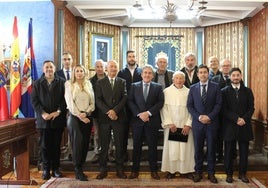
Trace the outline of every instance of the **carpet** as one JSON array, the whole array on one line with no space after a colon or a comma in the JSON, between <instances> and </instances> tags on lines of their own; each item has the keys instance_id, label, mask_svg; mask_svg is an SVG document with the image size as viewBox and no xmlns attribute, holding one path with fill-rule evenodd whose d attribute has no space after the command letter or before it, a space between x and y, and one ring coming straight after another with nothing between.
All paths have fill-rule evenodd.
<instances>
[{"instance_id":1,"label":"carpet","mask_svg":"<svg viewBox=\"0 0 268 188\"><path fill-rule=\"evenodd\" d=\"M115 178L114 175L110 175L106 178L102 180L96 180L94 175L89 176L89 181L83 182L77 180L73 178L52 178L40 187L43 188L131 188L141 187L150 188L158 188L162 187L167 188L175 188L179 187L188 188L193 188L197 187L202 188L202 187L207 188L265 188L265 186L260 183L257 179L253 178L250 179L250 183L246 184L242 182L234 176L234 181L231 185L224 180L226 176L222 175L218 175L216 176L219 182L218 184L213 184L205 178L202 179L201 182L195 183L189 179L177 177L174 179L168 180L162 177L161 180L155 180L151 179L149 174L147 175L141 175L138 179L130 180L128 179L124 180Z\"/></svg>"}]
</instances>

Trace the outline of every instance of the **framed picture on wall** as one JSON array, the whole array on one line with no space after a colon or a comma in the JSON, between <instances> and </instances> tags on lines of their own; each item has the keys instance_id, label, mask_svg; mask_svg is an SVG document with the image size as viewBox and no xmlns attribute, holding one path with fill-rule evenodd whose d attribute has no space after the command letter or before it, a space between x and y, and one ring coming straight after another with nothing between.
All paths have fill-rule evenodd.
<instances>
[{"instance_id":1,"label":"framed picture on wall","mask_svg":"<svg viewBox=\"0 0 268 188\"><path fill-rule=\"evenodd\" d=\"M113 36L109 35L95 34L91 34L91 43L90 41L91 49L90 47L91 51L91 62L90 60L91 66L89 67L93 68L95 65L96 60L101 59L105 62L106 62L112 59L113 45Z\"/></svg>"}]
</instances>

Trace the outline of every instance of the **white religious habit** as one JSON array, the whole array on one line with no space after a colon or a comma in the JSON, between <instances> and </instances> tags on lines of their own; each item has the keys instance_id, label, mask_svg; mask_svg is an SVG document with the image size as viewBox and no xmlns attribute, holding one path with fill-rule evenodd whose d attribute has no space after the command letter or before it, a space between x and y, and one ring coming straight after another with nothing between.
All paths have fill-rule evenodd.
<instances>
[{"instance_id":1,"label":"white religious habit","mask_svg":"<svg viewBox=\"0 0 268 188\"><path fill-rule=\"evenodd\" d=\"M188 111L187 106L187 101L189 89L185 87L178 89L173 84L164 90L164 94L165 100L164 105L161 111L162 126L164 129L164 145L162 157L162 162L161 171L173 173L178 172L181 174L185 174L187 173L194 172L194 167L195 163L194 158L194 143L193 138L192 129L190 129L187 143L183 142L171 141L168 140L169 133L169 129L168 124L174 124L178 128L182 128L186 125L191 127L192 121L191 115Z\"/></svg>"}]
</instances>

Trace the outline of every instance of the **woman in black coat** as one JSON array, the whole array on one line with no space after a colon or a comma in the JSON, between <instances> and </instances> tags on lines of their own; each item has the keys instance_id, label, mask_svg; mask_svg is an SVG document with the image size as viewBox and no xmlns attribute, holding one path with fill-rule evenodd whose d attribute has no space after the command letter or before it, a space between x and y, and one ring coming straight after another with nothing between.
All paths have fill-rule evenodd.
<instances>
[{"instance_id":1,"label":"woman in black coat","mask_svg":"<svg viewBox=\"0 0 268 188\"><path fill-rule=\"evenodd\" d=\"M62 136L63 131L66 124L66 104L64 98L64 91L65 93L64 82L66 82L55 74L55 67L52 61L48 60L43 63L43 75L37 80L34 83L31 95L31 99L34 110L36 114L37 119L36 126L40 134L40 146L41 160L43 164L43 171L42 178L46 180L51 177L50 170L52 170L52 176L57 177L62 177L62 174L59 169L60 165L60 147Z\"/></svg>"}]
</instances>

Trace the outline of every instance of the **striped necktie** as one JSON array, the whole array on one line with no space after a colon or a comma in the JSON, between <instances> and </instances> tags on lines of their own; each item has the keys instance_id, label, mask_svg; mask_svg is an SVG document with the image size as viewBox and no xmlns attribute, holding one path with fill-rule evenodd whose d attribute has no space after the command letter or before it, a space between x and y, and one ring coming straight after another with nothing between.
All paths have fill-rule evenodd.
<instances>
[{"instance_id":1,"label":"striped necktie","mask_svg":"<svg viewBox=\"0 0 268 188\"><path fill-rule=\"evenodd\" d=\"M203 105L206 105L207 92L206 89L206 84L205 84L203 85L202 86L202 92L201 96Z\"/></svg>"}]
</instances>

